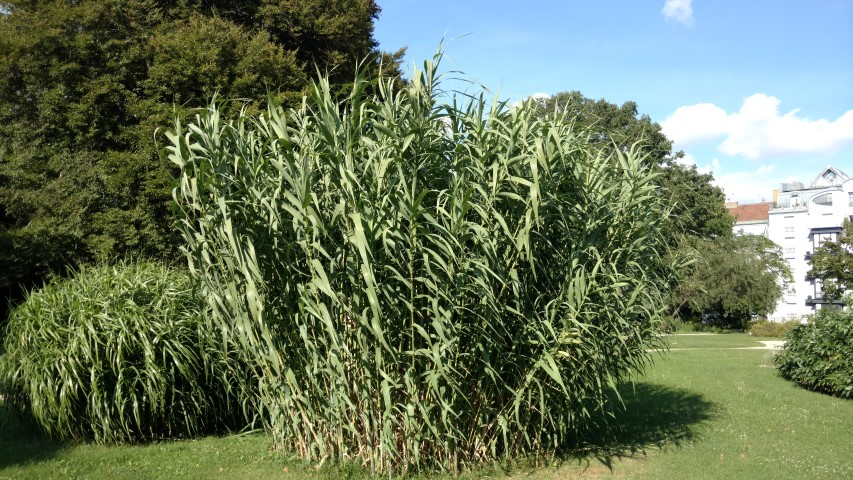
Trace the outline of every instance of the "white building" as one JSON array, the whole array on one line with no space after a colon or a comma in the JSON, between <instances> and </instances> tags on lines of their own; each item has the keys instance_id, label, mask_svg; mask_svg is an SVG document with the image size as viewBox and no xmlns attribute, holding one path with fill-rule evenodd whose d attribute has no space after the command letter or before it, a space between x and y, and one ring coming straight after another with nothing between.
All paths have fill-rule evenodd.
<instances>
[{"instance_id":1,"label":"white building","mask_svg":"<svg viewBox=\"0 0 853 480\"><path fill-rule=\"evenodd\" d=\"M800 319L816 310L839 302L829 302L823 298L820 281L808 277L810 255L823 241L837 241L844 217L853 219L853 179L837 168L828 166L806 188L800 182L782 184L780 191L774 191L774 202L769 208L769 216L766 236L782 247L784 257L790 266L794 281L789 292L780 301L771 316L772 320L781 321L791 319Z\"/></svg>"},{"instance_id":2,"label":"white building","mask_svg":"<svg viewBox=\"0 0 853 480\"><path fill-rule=\"evenodd\" d=\"M735 224L733 230L735 234L760 235L768 236L769 218L769 210L772 204L768 202L741 205L737 202L725 203L729 213L735 220Z\"/></svg>"}]
</instances>

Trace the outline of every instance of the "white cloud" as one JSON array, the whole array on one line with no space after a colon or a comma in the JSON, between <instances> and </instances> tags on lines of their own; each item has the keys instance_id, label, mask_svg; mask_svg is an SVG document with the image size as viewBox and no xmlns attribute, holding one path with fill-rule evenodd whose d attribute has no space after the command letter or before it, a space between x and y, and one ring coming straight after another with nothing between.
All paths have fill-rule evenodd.
<instances>
[{"instance_id":1,"label":"white cloud","mask_svg":"<svg viewBox=\"0 0 853 480\"><path fill-rule=\"evenodd\" d=\"M710 164L700 165L697 163L695 157L689 153L685 153L684 156L676 160L677 163L686 166L696 165L698 173L712 173L716 176L723 169L718 158L714 158Z\"/></svg>"},{"instance_id":2,"label":"white cloud","mask_svg":"<svg viewBox=\"0 0 853 480\"><path fill-rule=\"evenodd\" d=\"M705 103L679 107L670 117L661 122L664 134L675 142L681 145L688 145L718 138L727 133L727 113L721 108L711 103Z\"/></svg>"},{"instance_id":3,"label":"white cloud","mask_svg":"<svg viewBox=\"0 0 853 480\"><path fill-rule=\"evenodd\" d=\"M665 4L661 11L661 12L667 20L673 20L685 25L690 25L693 23L692 0L666 0Z\"/></svg>"},{"instance_id":4,"label":"white cloud","mask_svg":"<svg viewBox=\"0 0 853 480\"><path fill-rule=\"evenodd\" d=\"M696 171L700 173L713 173L716 177L723 169L718 158L711 160L711 163L707 163L704 165L700 165L696 162L696 158L692 155L686 152L683 157L676 160L676 162L689 167L691 165L696 165Z\"/></svg>"},{"instance_id":5,"label":"white cloud","mask_svg":"<svg viewBox=\"0 0 853 480\"><path fill-rule=\"evenodd\" d=\"M719 173L722 169L720 162L718 158L714 158L712 161L711 166L712 171Z\"/></svg>"},{"instance_id":6,"label":"white cloud","mask_svg":"<svg viewBox=\"0 0 853 480\"><path fill-rule=\"evenodd\" d=\"M694 156L688 153L685 153L683 157L676 159L676 163L678 163L685 166L695 165L696 163Z\"/></svg>"},{"instance_id":7,"label":"white cloud","mask_svg":"<svg viewBox=\"0 0 853 480\"><path fill-rule=\"evenodd\" d=\"M774 175L778 166L774 164L768 164L751 171L741 171L723 174L715 173L715 179L713 183L722 188L727 201L737 201L743 203L753 203L772 200L772 189L777 187L778 183L783 180Z\"/></svg>"},{"instance_id":8,"label":"white cloud","mask_svg":"<svg viewBox=\"0 0 853 480\"><path fill-rule=\"evenodd\" d=\"M537 92L529 95L528 96L516 101L517 102L512 103L511 107L516 108L520 106L525 102L531 100L542 101L546 100L552 96L546 93Z\"/></svg>"},{"instance_id":9,"label":"white cloud","mask_svg":"<svg viewBox=\"0 0 853 480\"><path fill-rule=\"evenodd\" d=\"M661 123L663 131L675 143L677 148L720 139L718 150L726 155L735 156L740 155L750 159L759 159L782 155L803 154L831 154L853 143L853 109L834 120L821 119L813 120L799 116L799 110L795 109L782 115L779 110L780 100L775 97L759 93L746 98L738 112L729 113L714 104L705 103L680 107L669 117Z\"/></svg>"}]
</instances>

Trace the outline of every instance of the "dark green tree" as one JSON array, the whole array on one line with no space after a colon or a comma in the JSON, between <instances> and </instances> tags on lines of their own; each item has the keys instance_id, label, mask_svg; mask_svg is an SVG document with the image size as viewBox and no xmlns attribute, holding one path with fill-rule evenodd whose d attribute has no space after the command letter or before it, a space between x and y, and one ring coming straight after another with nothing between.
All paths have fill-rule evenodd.
<instances>
[{"instance_id":1,"label":"dark green tree","mask_svg":"<svg viewBox=\"0 0 853 480\"><path fill-rule=\"evenodd\" d=\"M402 53L379 55L372 25L380 11L374 0L114 0L44 1L5 1L0 19L0 295L6 297L53 274L84 263L130 256L176 258L177 240L171 225L171 193L174 171L159 156L155 132L172 127L174 120L207 105L213 95L225 100L247 99L249 109L269 93L292 105L301 96L316 71L333 71L333 80L343 85L353 79L357 63L367 58L382 59L387 67L397 69ZM242 100L229 103L235 109L247 104Z\"/></svg>"},{"instance_id":2,"label":"dark green tree","mask_svg":"<svg viewBox=\"0 0 853 480\"><path fill-rule=\"evenodd\" d=\"M699 173L695 166L685 166L676 161L683 156L683 152L672 152L672 142L662 133L660 124L652 121L648 115L640 115L636 102L625 102L620 107L603 99L595 100L585 97L577 91L559 93L547 98L528 100L535 103L540 115L544 118L555 116L566 116L574 121L576 128L587 136L589 141L605 151L615 148L626 150L637 144L642 145L657 169L662 193L670 197L672 226L669 230L670 244L676 245L684 235L706 238L731 235L734 220L726 211L724 193L712 183L714 175Z\"/></svg>"},{"instance_id":3,"label":"dark green tree","mask_svg":"<svg viewBox=\"0 0 853 480\"><path fill-rule=\"evenodd\" d=\"M725 207L725 197L721 189L713 184L713 174L699 172L695 165L685 165L679 162L685 153L672 151L672 143L663 133L660 126L646 115L640 115L636 102L626 102L619 106L603 99L595 100L585 97L577 91L559 93L549 98L527 100L534 103L541 117L567 116L572 119L577 129L585 134L588 140L606 153L613 149L625 150L640 144L649 154L649 159L656 171L660 194L666 197L670 206L669 225L665 230L669 252L665 252L660 268L668 269L667 265L684 264L677 257L689 257L697 260L680 271L670 271L670 288L673 293L670 308L674 315L689 318L699 316L693 308L700 308L696 300L703 291L696 283L709 264L700 255L705 252L695 246L700 243L716 245L715 240L731 241L734 220Z\"/></svg>"},{"instance_id":4,"label":"dark green tree","mask_svg":"<svg viewBox=\"0 0 853 480\"><path fill-rule=\"evenodd\" d=\"M625 149L638 142L642 144L650 159L662 164L666 164L673 160L672 143L662 132L659 124L652 121L648 115L639 115L637 103L630 101L618 106L603 99L595 100L585 97L578 91L558 93L548 98L534 99L540 113L544 117L559 115L564 115L573 120L577 128L587 134L590 141L604 149L616 147Z\"/></svg>"},{"instance_id":5,"label":"dark green tree","mask_svg":"<svg viewBox=\"0 0 853 480\"><path fill-rule=\"evenodd\" d=\"M743 329L754 316L765 316L772 312L792 278L787 262L783 258L781 248L766 237L754 235L739 235L717 238L694 238L683 243L680 248L687 251L683 253L694 258L694 263L672 292L676 314L688 319L700 319L704 317L720 326Z\"/></svg>"},{"instance_id":6,"label":"dark green tree","mask_svg":"<svg viewBox=\"0 0 853 480\"><path fill-rule=\"evenodd\" d=\"M822 282L823 293L825 298L833 300L841 299L846 292L853 290L853 222L845 218L838 240L834 242L826 242L816 249L811 258L811 268L809 275Z\"/></svg>"},{"instance_id":7,"label":"dark green tree","mask_svg":"<svg viewBox=\"0 0 853 480\"><path fill-rule=\"evenodd\" d=\"M700 173L695 165L686 166L676 162L672 162L659 168L660 182L670 196L673 209L672 222L673 228L670 233L674 237L679 234L702 238L731 237L735 219L728 212L725 206L725 197L723 191L713 184L713 175L709 173Z\"/></svg>"}]
</instances>

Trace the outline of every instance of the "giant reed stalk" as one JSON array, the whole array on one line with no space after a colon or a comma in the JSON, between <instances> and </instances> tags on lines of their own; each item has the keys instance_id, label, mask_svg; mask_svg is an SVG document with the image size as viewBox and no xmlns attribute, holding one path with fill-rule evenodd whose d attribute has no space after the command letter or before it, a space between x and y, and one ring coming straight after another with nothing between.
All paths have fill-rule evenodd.
<instances>
[{"instance_id":1,"label":"giant reed stalk","mask_svg":"<svg viewBox=\"0 0 853 480\"><path fill-rule=\"evenodd\" d=\"M595 411L604 408L604 395L621 379L647 364L647 348L655 343L660 302L659 230L666 213L638 151L599 154L571 127L571 119L540 120L525 106L514 108L476 98L464 104L438 105L435 63L427 62L403 91L394 91L392 79L356 80L351 94L340 102L333 99L327 79L319 81L300 109L286 111L272 104L265 115L224 120L215 105L170 135L170 159L182 169L176 196L189 265L201 281L216 320L231 333L231 340L253 360L261 390L259 406L277 443L309 460L358 460L376 471L405 471L411 468L457 469L464 464L555 449Z\"/></svg>"}]
</instances>

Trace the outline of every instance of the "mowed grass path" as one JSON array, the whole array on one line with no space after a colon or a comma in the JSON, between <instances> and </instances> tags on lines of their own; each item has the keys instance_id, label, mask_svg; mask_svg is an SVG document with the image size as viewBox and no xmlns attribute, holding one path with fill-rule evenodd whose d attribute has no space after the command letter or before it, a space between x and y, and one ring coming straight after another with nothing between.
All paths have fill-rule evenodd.
<instances>
[{"instance_id":1,"label":"mowed grass path","mask_svg":"<svg viewBox=\"0 0 853 480\"><path fill-rule=\"evenodd\" d=\"M773 351L740 349L760 345L759 340L740 334L676 335L668 337L673 350L659 355L648 373L623 389L623 397L627 410L597 434L547 466L517 467L508 472L497 469L488 469L463 475L469 478L504 477L538 479L602 478L661 479L830 479L853 478L853 401L839 399L801 389L781 378L772 366ZM270 450L269 440L263 434L173 442L143 446L106 447L87 445L65 445L41 439L0 412L0 478L75 478L146 479L169 478L277 478L294 479L363 476L358 470L316 470Z\"/></svg>"}]
</instances>

